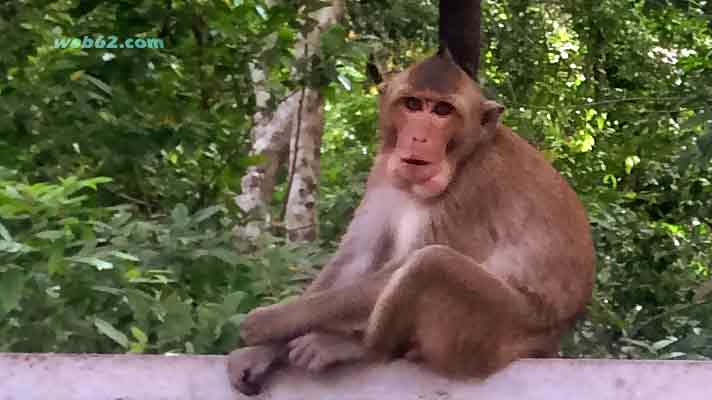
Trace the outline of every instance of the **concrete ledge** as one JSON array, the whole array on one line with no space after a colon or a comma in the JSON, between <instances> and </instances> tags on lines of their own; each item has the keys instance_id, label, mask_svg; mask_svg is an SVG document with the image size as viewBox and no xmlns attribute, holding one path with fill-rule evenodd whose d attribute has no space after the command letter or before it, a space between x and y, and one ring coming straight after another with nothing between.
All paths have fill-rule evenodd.
<instances>
[{"instance_id":1,"label":"concrete ledge","mask_svg":"<svg viewBox=\"0 0 712 400\"><path fill-rule=\"evenodd\" d=\"M417 366L401 361L385 365L340 368L322 376L312 376L299 371L287 371L277 375L266 393L252 399L297 400L375 400L398 399L428 400L471 399L553 400L626 399L665 400L712 399L712 362L682 361L564 360L522 360L484 381L452 381L432 374ZM243 398L231 389L226 376L225 357L217 356L94 355L45 354L0 354L0 400L150 400L154 399L189 400L234 400Z\"/></svg>"}]
</instances>

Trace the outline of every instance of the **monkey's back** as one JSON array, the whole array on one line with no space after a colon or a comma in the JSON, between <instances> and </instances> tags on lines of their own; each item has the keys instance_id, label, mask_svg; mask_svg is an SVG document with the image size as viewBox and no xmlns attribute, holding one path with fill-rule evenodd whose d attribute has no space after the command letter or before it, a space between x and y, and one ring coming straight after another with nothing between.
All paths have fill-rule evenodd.
<instances>
[{"instance_id":1,"label":"monkey's back","mask_svg":"<svg viewBox=\"0 0 712 400\"><path fill-rule=\"evenodd\" d=\"M536 149L506 126L500 126L492 142L481 146L466 160L446 202L444 217L456 215L448 223L458 227L454 231L461 231L466 224L471 235L454 239L456 249L483 263L492 273L502 277L516 288L537 300L549 319L569 320L582 311L590 298L594 279L595 258L589 223L585 210L571 186ZM470 212L453 214L451 210L464 208Z\"/></svg>"}]
</instances>

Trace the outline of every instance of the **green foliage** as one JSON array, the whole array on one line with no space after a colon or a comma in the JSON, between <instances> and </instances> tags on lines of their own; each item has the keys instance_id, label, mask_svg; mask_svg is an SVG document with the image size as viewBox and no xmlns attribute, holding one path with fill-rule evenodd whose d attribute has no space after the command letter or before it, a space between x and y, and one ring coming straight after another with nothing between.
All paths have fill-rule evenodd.
<instances>
[{"instance_id":1,"label":"green foliage","mask_svg":"<svg viewBox=\"0 0 712 400\"><path fill-rule=\"evenodd\" d=\"M287 6L274 7L267 14L261 1L219 2L173 2L171 8L158 0L142 0L131 4L106 1L83 2L73 1L45 1L42 7L26 7L17 2L0 5L0 24L8 34L1 37L0 75L4 77L0 85L0 164L19 170L34 180L46 180L69 175L84 177L109 174L114 180L101 194L110 203L129 199L152 211L183 202L192 207L204 207L234 190L246 165L247 134L254 109L254 98L243 94L252 92L248 64L265 60L271 65L275 80L280 80L293 61L289 51L301 26L291 19L297 9ZM122 39L130 37L161 37L166 49L60 49L54 47L55 39L86 36L94 37L114 35Z\"/></svg>"},{"instance_id":2,"label":"green foliage","mask_svg":"<svg viewBox=\"0 0 712 400\"><path fill-rule=\"evenodd\" d=\"M7 322L0 326L0 351L153 352L226 352L238 343L239 323L243 314L264 299L282 298L295 293L295 271L308 271L319 249L289 247L280 239L264 236L251 243L234 244L230 230L234 222L228 218L224 206L213 206L192 213L182 204L175 206L167 220L144 219L136 215L129 206L93 207L90 200L98 184L105 184L111 179L101 178L82 180L71 176L57 184L40 183L30 185L7 177L0 180L0 318Z\"/></svg>"}]
</instances>

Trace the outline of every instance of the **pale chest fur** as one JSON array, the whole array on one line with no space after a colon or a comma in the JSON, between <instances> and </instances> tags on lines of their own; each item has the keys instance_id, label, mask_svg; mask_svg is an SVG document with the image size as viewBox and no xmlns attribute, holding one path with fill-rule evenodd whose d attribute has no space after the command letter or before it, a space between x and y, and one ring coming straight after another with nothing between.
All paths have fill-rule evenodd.
<instances>
[{"instance_id":1,"label":"pale chest fur","mask_svg":"<svg viewBox=\"0 0 712 400\"><path fill-rule=\"evenodd\" d=\"M425 232L429 223L429 214L427 209L411 200L405 198L394 208L388 222L389 229L393 234L393 246L392 259L400 259L410 254L414 250L422 246Z\"/></svg>"}]
</instances>

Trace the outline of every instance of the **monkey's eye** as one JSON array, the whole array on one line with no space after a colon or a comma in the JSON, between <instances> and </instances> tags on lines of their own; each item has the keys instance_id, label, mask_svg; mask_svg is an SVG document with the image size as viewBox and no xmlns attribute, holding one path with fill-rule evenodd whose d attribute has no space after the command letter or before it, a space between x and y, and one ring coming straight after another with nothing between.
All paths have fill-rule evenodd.
<instances>
[{"instance_id":1,"label":"monkey's eye","mask_svg":"<svg viewBox=\"0 0 712 400\"><path fill-rule=\"evenodd\" d=\"M415 97L407 97L405 100L405 107L411 111L418 111L422 110L423 106L423 104L421 100Z\"/></svg>"},{"instance_id":2,"label":"monkey's eye","mask_svg":"<svg viewBox=\"0 0 712 400\"><path fill-rule=\"evenodd\" d=\"M446 102L437 102L433 108L432 107L432 112L440 116L445 116L449 115L454 111L454 107L453 105Z\"/></svg>"}]
</instances>

